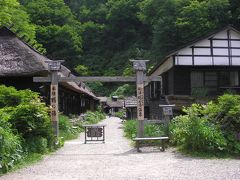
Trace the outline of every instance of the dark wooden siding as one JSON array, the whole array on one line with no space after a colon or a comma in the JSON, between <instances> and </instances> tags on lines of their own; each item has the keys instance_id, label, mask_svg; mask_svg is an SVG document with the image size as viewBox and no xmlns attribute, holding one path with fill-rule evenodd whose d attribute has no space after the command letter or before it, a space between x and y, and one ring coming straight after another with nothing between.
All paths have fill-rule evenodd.
<instances>
[{"instance_id":1,"label":"dark wooden siding","mask_svg":"<svg viewBox=\"0 0 240 180\"><path fill-rule=\"evenodd\" d=\"M174 94L174 85L175 87L174 81L174 77L175 71L174 73L174 68L170 69L167 73L168 73L168 95L173 94Z\"/></svg>"},{"instance_id":2,"label":"dark wooden siding","mask_svg":"<svg viewBox=\"0 0 240 180\"><path fill-rule=\"evenodd\" d=\"M191 89L190 72L190 68L175 67L174 69L173 67L174 73L174 93L172 94L179 95L190 95L191 93Z\"/></svg>"},{"instance_id":3,"label":"dark wooden siding","mask_svg":"<svg viewBox=\"0 0 240 180\"><path fill-rule=\"evenodd\" d=\"M174 72L174 95L191 95L191 73L192 71L205 73L204 74L204 78L207 72L216 72L217 76L217 85L216 90L211 92L209 95L218 95L222 93L221 86L223 86L223 84L225 84L226 87L227 85L228 84L223 82L225 81L224 80L220 75L220 73L226 72L227 73L234 72L238 72L239 78L239 82L240 80L240 67L230 67L222 66L224 67L214 66L216 67L210 66L190 66L192 67L186 66L176 66L172 69ZM171 84L171 81L166 82ZM165 85L166 87L166 83L165 81ZM206 86L204 83L204 87Z\"/></svg>"},{"instance_id":4,"label":"dark wooden siding","mask_svg":"<svg viewBox=\"0 0 240 180\"><path fill-rule=\"evenodd\" d=\"M88 110L95 110L97 106L97 101L95 101L92 97L72 91L60 85L59 88L59 111L62 112L67 115L72 114L77 114L84 113ZM34 83L33 81L33 77L29 77L25 76L27 77L0 77L0 85L12 86L19 90L26 89L30 89L36 92L39 92L42 97L43 100L48 104L50 104L50 83ZM85 105L83 106L82 107L81 100L85 99Z\"/></svg>"}]
</instances>

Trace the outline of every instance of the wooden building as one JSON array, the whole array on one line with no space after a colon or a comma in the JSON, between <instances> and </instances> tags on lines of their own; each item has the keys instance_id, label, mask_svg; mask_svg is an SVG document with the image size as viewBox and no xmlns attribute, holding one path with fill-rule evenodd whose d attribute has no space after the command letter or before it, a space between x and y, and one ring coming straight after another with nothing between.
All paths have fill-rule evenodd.
<instances>
[{"instance_id":1,"label":"wooden building","mask_svg":"<svg viewBox=\"0 0 240 180\"><path fill-rule=\"evenodd\" d=\"M239 92L240 68L240 32L231 26L224 27L226 28L221 29L194 41L174 51L168 55L150 72L150 76L157 75L162 77L162 82L151 82L146 88L147 95L148 97L146 101L150 112L150 117L153 116L160 118L159 113L156 113L156 108L159 108L158 104L168 103L171 98L178 97L182 98L200 94L204 94L208 96L216 96L223 93L224 91L229 90L236 92ZM192 102L189 99L185 98L187 101Z\"/></svg>"},{"instance_id":2,"label":"wooden building","mask_svg":"<svg viewBox=\"0 0 240 180\"><path fill-rule=\"evenodd\" d=\"M136 96L132 96L130 97L126 97L124 100L124 102L126 110L126 119L137 119L137 100Z\"/></svg>"},{"instance_id":3,"label":"wooden building","mask_svg":"<svg viewBox=\"0 0 240 180\"><path fill-rule=\"evenodd\" d=\"M48 65L45 61L50 61L48 58L40 54L40 53L25 42L9 29L5 27L0 29L0 84L4 84L7 86L13 86L18 89L30 89L37 92L40 92L46 102L49 103L50 89L50 83L33 83L33 77L38 76L47 76L51 73L48 70ZM78 82L67 82L63 83L60 83L59 90L59 110L66 114L78 114L83 113L88 110L94 110L98 104L98 100L88 87L84 83ZM68 77L72 76L71 71L64 66L61 66L61 70L58 74L63 77Z\"/></svg>"},{"instance_id":4,"label":"wooden building","mask_svg":"<svg viewBox=\"0 0 240 180\"><path fill-rule=\"evenodd\" d=\"M107 107L108 111L109 114L114 116L116 112L118 112L124 108L124 100L119 99L118 96L112 96L111 98L107 98L105 110Z\"/></svg>"}]
</instances>

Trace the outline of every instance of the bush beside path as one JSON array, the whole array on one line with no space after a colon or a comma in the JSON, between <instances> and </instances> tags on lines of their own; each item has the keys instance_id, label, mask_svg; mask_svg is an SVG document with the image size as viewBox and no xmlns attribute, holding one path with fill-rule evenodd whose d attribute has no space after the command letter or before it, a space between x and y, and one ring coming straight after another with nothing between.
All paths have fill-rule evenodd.
<instances>
[{"instance_id":1,"label":"bush beside path","mask_svg":"<svg viewBox=\"0 0 240 180\"><path fill-rule=\"evenodd\" d=\"M131 146L131 142L123 136L122 124L120 119L112 117L101 122L107 124L106 131L106 144L94 143L84 144L84 135L82 134L78 139L69 141L66 142L64 147L53 154L47 156L40 162L32 166L1 177L1 180L20 180L49 179L54 180L69 179L67 180L76 179L102 179L106 180L129 179L147 179L151 180L160 179L239 179L240 175L240 160L234 159L204 159L185 157L174 151L174 149L167 149L166 152L161 152L156 148L150 147L143 148L143 153L137 153L135 149Z\"/></svg>"}]
</instances>

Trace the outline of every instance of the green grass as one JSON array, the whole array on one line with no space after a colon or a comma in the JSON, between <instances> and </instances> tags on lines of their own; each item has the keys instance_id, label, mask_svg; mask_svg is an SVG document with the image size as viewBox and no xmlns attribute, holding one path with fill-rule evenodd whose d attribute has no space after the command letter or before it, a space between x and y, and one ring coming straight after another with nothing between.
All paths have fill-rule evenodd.
<instances>
[{"instance_id":1,"label":"green grass","mask_svg":"<svg viewBox=\"0 0 240 180\"><path fill-rule=\"evenodd\" d=\"M87 112L87 114L86 121L82 122L77 122L79 123L73 125L71 122L69 117L62 115L60 115L59 120L59 139L63 139L62 144L60 147L63 145L65 140L70 140L78 138L79 134L84 130L82 126L83 122L85 124L90 124L97 123L104 119L105 117L106 116L102 113L98 112L95 113L91 112ZM26 156L25 154L22 159L18 162L15 163L13 167L9 168L7 173L12 172L34 164L42 160L45 154L46 155L51 153L53 152L48 152L44 154L34 153L25 152ZM0 176L4 174L6 174L0 171Z\"/></svg>"},{"instance_id":2,"label":"green grass","mask_svg":"<svg viewBox=\"0 0 240 180\"><path fill-rule=\"evenodd\" d=\"M78 138L79 134L84 131L80 130L75 130L75 132L70 132L62 130L59 130L59 136L64 138L64 140L72 140Z\"/></svg>"},{"instance_id":3,"label":"green grass","mask_svg":"<svg viewBox=\"0 0 240 180\"><path fill-rule=\"evenodd\" d=\"M7 173L10 173L15 171L21 169L30 165L32 165L42 160L44 156L44 155L36 153L32 153L28 154L25 156L17 163L10 169L9 170ZM0 172L0 176L4 174Z\"/></svg>"},{"instance_id":4,"label":"green grass","mask_svg":"<svg viewBox=\"0 0 240 180\"><path fill-rule=\"evenodd\" d=\"M216 153L204 152L194 151L186 150L180 147L179 148L178 146L177 151L184 155L189 156L196 158L205 159L240 159L240 155L232 154L230 154L226 152L214 152Z\"/></svg>"},{"instance_id":5,"label":"green grass","mask_svg":"<svg viewBox=\"0 0 240 180\"><path fill-rule=\"evenodd\" d=\"M144 131L144 137L160 137L165 135L165 130L163 126L164 125L154 124L145 124ZM135 120L126 120L124 124L124 134L128 139L132 139L136 137L137 135L137 121ZM160 145L160 142L158 141L145 141L141 143L145 145Z\"/></svg>"},{"instance_id":6,"label":"green grass","mask_svg":"<svg viewBox=\"0 0 240 180\"><path fill-rule=\"evenodd\" d=\"M155 124L145 124L144 131L144 137L157 137L164 136L165 132L163 125ZM124 132L126 137L130 139L135 138L137 134L137 121L135 120L126 120L124 124Z\"/></svg>"},{"instance_id":7,"label":"green grass","mask_svg":"<svg viewBox=\"0 0 240 180\"><path fill-rule=\"evenodd\" d=\"M80 121L73 125L70 121L70 119L68 116L62 115L59 116L59 136L63 138L64 142L66 140L70 140L78 138L79 134L84 131L83 126L81 125L86 124L96 124L103 120L105 118L105 114L102 113L97 111L95 112L88 111L86 114L85 119L85 121Z\"/></svg>"}]
</instances>

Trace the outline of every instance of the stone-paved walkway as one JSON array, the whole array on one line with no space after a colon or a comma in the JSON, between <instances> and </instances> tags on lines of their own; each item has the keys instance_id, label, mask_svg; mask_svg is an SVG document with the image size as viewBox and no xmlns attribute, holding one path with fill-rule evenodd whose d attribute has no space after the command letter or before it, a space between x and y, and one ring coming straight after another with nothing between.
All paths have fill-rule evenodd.
<instances>
[{"instance_id":1,"label":"stone-paved walkway","mask_svg":"<svg viewBox=\"0 0 240 180\"><path fill-rule=\"evenodd\" d=\"M92 180L116 180L120 179L127 180L138 180L179 179L190 180L201 179L205 180L210 179L225 179L229 180L233 179L240 180L240 160L231 160L225 159L220 160L216 159L212 160L185 157L177 153L175 153L173 149L167 149L166 152L161 152L156 148L144 148L142 153L138 153L132 147L127 139L123 137L121 120L117 118L110 118L101 123L107 124L106 133L106 144L84 144L84 138L83 134L76 140L66 142L65 147L61 149L53 155L48 156L42 161L32 166L4 176L0 178L2 180L76 180L83 180L87 179Z\"/></svg>"}]
</instances>

